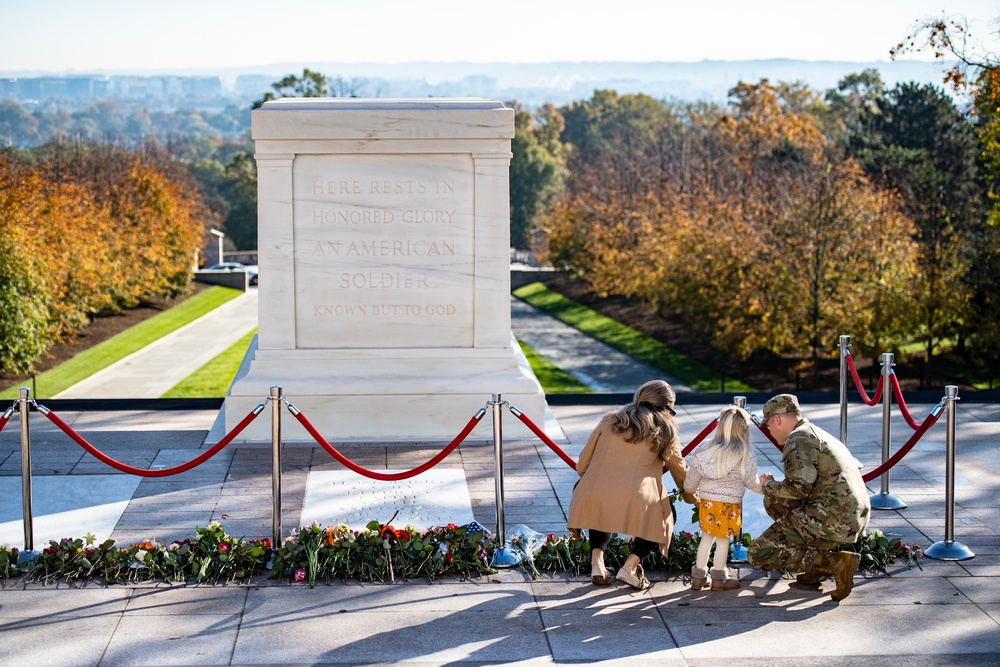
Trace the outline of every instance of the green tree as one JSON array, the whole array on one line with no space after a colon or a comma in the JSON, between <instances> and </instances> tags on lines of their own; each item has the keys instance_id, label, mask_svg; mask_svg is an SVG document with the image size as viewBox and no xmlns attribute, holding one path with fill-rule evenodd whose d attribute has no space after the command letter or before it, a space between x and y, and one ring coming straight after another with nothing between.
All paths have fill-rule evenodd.
<instances>
[{"instance_id":1,"label":"green tree","mask_svg":"<svg viewBox=\"0 0 1000 667\"><path fill-rule=\"evenodd\" d=\"M549 104L542 107L534 118L531 113L518 108L515 114L515 133L512 143L513 156L510 167L510 227L511 245L517 249L532 250L531 237L540 217L549 211L556 198L561 194L566 171L565 162L565 152L559 139L562 123L562 117L553 105Z\"/></svg>"},{"instance_id":2,"label":"green tree","mask_svg":"<svg viewBox=\"0 0 1000 667\"><path fill-rule=\"evenodd\" d=\"M2 99L0 103L0 146L16 146L27 147L33 143L37 136L39 123L20 103L12 99Z\"/></svg>"},{"instance_id":3,"label":"green tree","mask_svg":"<svg viewBox=\"0 0 1000 667\"><path fill-rule=\"evenodd\" d=\"M862 119L848 149L861 163L873 181L900 194L904 212L913 220L919 249L920 287L915 303L920 323L919 337L924 343L927 359L933 357L943 339L964 338L967 327L968 304L975 281L970 275L971 261L969 250L981 233L987 208L983 175L977 158L980 150L974 127L943 91L933 86L904 83L876 98L873 106L854 105L854 117Z\"/></svg>"},{"instance_id":4,"label":"green tree","mask_svg":"<svg viewBox=\"0 0 1000 667\"><path fill-rule=\"evenodd\" d=\"M644 94L633 94L621 96L614 90L596 90L590 100L570 103L559 110L564 119L564 128L561 138L563 142L573 147L573 159L586 161L610 145L623 141L639 142L650 137L670 119L670 112L664 104Z\"/></svg>"},{"instance_id":5,"label":"green tree","mask_svg":"<svg viewBox=\"0 0 1000 667\"><path fill-rule=\"evenodd\" d=\"M269 91L253 103L251 109L258 109L266 102L281 98L292 97L306 97L310 98L329 97L331 93L329 86L329 77L319 72L304 68L301 77L290 73L272 84L273 92Z\"/></svg>"},{"instance_id":6,"label":"green tree","mask_svg":"<svg viewBox=\"0 0 1000 667\"><path fill-rule=\"evenodd\" d=\"M968 335L971 349L960 348L966 358L981 362L988 370L1000 366L1000 253L1000 59L994 54L982 51L967 21L961 17L950 19L942 16L921 21L915 31L892 49L891 56L895 58L906 53L929 50L939 59L951 59L951 64L944 77L944 83L951 86L957 93L971 96L975 113L975 126L981 149L980 157L985 169L987 195L993 204L977 234L971 234L966 248L969 267L967 275L972 284L968 313L964 328ZM990 387L996 371L990 370Z\"/></svg>"},{"instance_id":7,"label":"green tree","mask_svg":"<svg viewBox=\"0 0 1000 667\"><path fill-rule=\"evenodd\" d=\"M258 236L257 199L257 175L255 162L249 153L236 153L225 167L226 184L224 193L230 206L224 217L223 225L227 235L238 249L256 249Z\"/></svg>"}]
</instances>

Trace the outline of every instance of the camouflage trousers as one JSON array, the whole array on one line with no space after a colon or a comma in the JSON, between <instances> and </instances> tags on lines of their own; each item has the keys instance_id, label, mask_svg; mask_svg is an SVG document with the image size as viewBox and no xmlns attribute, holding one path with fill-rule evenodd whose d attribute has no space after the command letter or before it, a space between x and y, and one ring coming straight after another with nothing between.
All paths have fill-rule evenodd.
<instances>
[{"instance_id":1,"label":"camouflage trousers","mask_svg":"<svg viewBox=\"0 0 1000 667\"><path fill-rule=\"evenodd\" d=\"M802 510L799 503L765 498L765 510L776 521L748 547L747 556L751 565L761 570L787 572L807 572L822 564L831 552L837 551L842 541L828 538L823 533L824 528Z\"/></svg>"}]
</instances>

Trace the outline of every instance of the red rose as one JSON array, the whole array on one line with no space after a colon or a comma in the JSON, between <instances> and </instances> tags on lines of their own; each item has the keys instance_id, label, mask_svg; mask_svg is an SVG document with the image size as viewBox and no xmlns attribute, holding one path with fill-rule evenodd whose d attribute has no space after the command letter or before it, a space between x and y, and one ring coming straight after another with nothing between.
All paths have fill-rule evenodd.
<instances>
[{"instance_id":1,"label":"red rose","mask_svg":"<svg viewBox=\"0 0 1000 667\"><path fill-rule=\"evenodd\" d=\"M398 530L395 534L397 539L401 541L410 541L410 535L408 531L404 529Z\"/></svg>"},{"instance_id":2,"label":"red rose","mask_svg":"<svg viewBox=\"0 0 1000 667\"><path fill-rule=\"evenodd\" d=\"M547 536L546 541L548 542L552 542L557 540L557 538L554 534L550 533Z\"/></svg>"}]
</instances>

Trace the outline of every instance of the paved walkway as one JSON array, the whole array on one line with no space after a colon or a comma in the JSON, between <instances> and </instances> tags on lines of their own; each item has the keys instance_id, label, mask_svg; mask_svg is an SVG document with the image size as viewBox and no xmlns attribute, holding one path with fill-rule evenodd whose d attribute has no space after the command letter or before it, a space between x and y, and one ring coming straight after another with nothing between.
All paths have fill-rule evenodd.
<instances>
[{"instance_id":1,"label":"paved walkway","mask_svg":"<svg viewBox=\"0 0 1000 667\"><path fill-rule=\"evenodd\" d=\"M533 581L518 568L473 581L405 582L389 585L348 582L310 588L260 578L248 585L217 587L153 585L72 588L63 584L46 587L12 582L0 591L0 663L86 665L501 664L562 664L605 661L615 664L718 665L893 665L916 660L923 664L995 665L1000 643L1000 463L994 449L1000 430L1000 405L959 403L955 537L978 555L962 563L925 560L921 569L893 566L890 575L858 580L853 595L837 605L824 594L796 589L789 580L737 565L743 588L728 592L690 591L683 576L654 576L654 588L640 594L620 585L596 589L586 578L548 575ZM125 506L110 533L119 543L190 536L195 526L219 519L230 534L267 537L272 529L268 447L227 449L205 465L176 477L141 479L132 493L122 490ZM160 467L190 459L201 450L215 412L70 413L59 415L99 448L130 464ZM504 442L506 527L524 524L541 533L565 531L565 511L576 473L535 439ZM943 418L892 472L892 490L909 504L905 510L875 512L871 526L924 546L944 538L944 422ZM37 503L75 503L82 514L60 529L74 536L97 529L89 516L104 513L109 499L77 494L67 501L67 490L85 479L90 489L110 488L123 476L94 461L38 414L30 415ZM342 469L317 447L289 444L283 448L282 523L285 530L315 520L332 523L338 517L309 515L309 486L316 473ZM484 424L439 468L464 476L473 518L493 529L496 524L490 424ZM340 444L339 449L370 469L407 469L436 453L433 444ZM19 456L16 417L0 437L0 479L15 482L1 492L3 520L17 533ZM881 409L851 406L850 449L869 469L880 460ZM574 457L608 405L551 406L565 437L565 449ZM722 406L680 405L681 440L687 443ZM808 405L806 413L824 429L837 431L837 405ZM762 469L778 466L777 451L758 436L758 456ZM911 433L902 422L893 424L894 450ZM932 406L913 405L910 410L920 419Z\"/></svg>"},{"instance_id":2,"label":"paved walkway","mask_svg":"<svg viewBox=\"0 0 1000 667\"><path fill-rule=\"evenodd\" d=\"M678 392L694 391L691 387L676 380L645 364L638 362L627 355L571 326L565 324L523 301L512 297L511 314L513 332L520 339L584 384L599 393L631 393L644 382L653 379L664 379Z\"/></svg>"},{"instance_id":3,"label":"paved walkway","mask_svg":"<svg viewBox=\"0 0 1000 667\"><path fill-rule=\"evenodd\" d=\"M258 317L258 290L254 287L209 313L61 392L52 398L67 399L144 398L159 398L172 388L257 327Z\"/></svg>"}]
</instances>

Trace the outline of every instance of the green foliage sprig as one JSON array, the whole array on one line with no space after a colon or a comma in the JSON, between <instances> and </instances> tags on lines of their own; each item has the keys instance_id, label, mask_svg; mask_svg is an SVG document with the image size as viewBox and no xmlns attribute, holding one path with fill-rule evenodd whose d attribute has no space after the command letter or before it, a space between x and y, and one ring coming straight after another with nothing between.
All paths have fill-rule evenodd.
<instances>
[{"instance_id":1,"label":"green foliage sprig","mask_svg":"<svg viewBox=\"0 0 1000 667\"><path fill-rule=\"evenodd\" d=\"M861 555L860 570L869 571L876 569L885 571L898 559L903 559L909 568L916 566L921 569L920 561L923 557L923 552L919 544L904 544L899 537L888 538L879 529L870 529L863 532L853 544L845 544L841 546L841 550L852 551Z\"/></svg>"}]
</instances>

